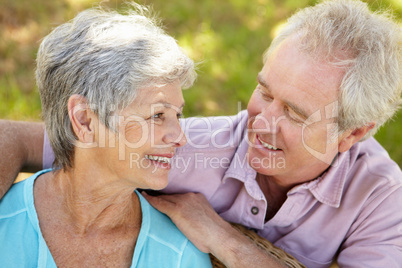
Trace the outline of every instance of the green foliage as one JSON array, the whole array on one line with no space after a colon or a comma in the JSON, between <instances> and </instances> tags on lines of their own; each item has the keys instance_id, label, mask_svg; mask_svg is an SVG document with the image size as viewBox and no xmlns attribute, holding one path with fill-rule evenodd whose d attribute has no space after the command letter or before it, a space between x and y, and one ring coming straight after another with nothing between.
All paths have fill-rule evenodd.
<instances>
[{"instance_id":1,"label":"green foliage","mask_svg":"<svg viewBox=\"0 0 402 268\"><path fill-rule=\"evenodd\" d=\"M270 43L278 27L293 13L298 9L315 3L315 0L201 0L141 0L140 4L151 5L163 20L166 31L177 39L180 45L186 49L191 57L199 63L198 70L199 76L194 88L184 91L186 106L184 112L186 116L232 114L241 109L245 109L249 98L256 84L256 76L262 67L261 55ZM0 118L23 120L40 120L40 102L34 80L35 56L41 39L56 26L74 17L76 13L97 3L93 0L55 0L51 1L41 0L28 1L24 0L2 0L0 15ZM402 166L402 143L398 136L402 132L401 111L395 120L382 129L376 137L390 153L391 157ZM398 19L402 19L402 0L369 0L370 7L374 10L380 8L391 8ZM103 1L103 3L112 7L122 8L124 2L120 0Z\"/></svg>"}]
</instances>

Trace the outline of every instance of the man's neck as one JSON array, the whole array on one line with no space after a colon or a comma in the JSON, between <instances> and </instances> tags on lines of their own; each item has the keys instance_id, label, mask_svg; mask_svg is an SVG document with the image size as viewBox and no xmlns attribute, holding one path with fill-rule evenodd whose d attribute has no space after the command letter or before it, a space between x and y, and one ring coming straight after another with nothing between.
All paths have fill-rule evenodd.
<instances>
[{"instance_id":1,"label":"man's neck","mask_svg":"<svg viewBox=\"0 0 402 268\"><path fill-rule=\"evenodd\" d=\"M279 210L287 198L287 193L293 186L285 187L280 185L275 182L274 178L264 175L257 173L257 181L267 201L267 209L266 214L265 221L272 219Z\"/></svg>"}]
</instances>

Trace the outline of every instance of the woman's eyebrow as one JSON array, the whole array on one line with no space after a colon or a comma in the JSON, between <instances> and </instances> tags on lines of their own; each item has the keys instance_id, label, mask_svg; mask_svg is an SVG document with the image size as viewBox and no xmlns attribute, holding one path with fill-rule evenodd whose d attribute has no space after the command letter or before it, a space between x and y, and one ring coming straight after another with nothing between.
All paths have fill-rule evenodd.
<instances>
[{"instance_id":1,"label":"woman's eyebrow","mask_svg":"<svg viewBox=\"0 0 402 268\"><path fill-rule=\"evenodd\" d=\"M167 108L172 108L170 107L175 106L174 104L164 101L157 101L151 104L154 105L161 105ZM185 102L184 102L177 108L181 109L185 106Z\"/></svg>"}]
</instances>

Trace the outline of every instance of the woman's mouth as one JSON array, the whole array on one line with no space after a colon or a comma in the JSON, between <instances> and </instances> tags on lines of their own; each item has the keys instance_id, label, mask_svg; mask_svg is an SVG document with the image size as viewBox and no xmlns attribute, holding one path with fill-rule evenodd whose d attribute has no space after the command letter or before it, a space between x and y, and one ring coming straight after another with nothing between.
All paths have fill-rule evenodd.
<instances>
[{"instance_id":1,"label":"woman's mouth","mask_svg":"<svg viewBox=\"0 0 402 268\"><path fill-rule=\"evenodd\" d=\"M145 158L150 160L159 162L161 163L170 164L171 158L167 157L152 155L147 155L149 154L145 155Z\"/></svg>"}]
</instances>

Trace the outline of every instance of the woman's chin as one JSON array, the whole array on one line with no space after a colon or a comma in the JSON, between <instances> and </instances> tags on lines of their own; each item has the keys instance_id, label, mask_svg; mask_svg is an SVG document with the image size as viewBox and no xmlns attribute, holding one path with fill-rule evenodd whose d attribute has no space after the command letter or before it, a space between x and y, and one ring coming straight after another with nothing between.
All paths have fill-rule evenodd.
<instances>
[{"instance_id":1,"label":"woman's chin","mask_svg":"<svg viewBox=\"0 0 402 268\"><path fill-rule=\"evenodd\" d=\"M145 189L154 190L161 190L167 187L168 183L168 177L166 176L156 176L156 174L154 174L154 176L150 175L145 183L147 184Z\"/></svg>"}]
</instances>

